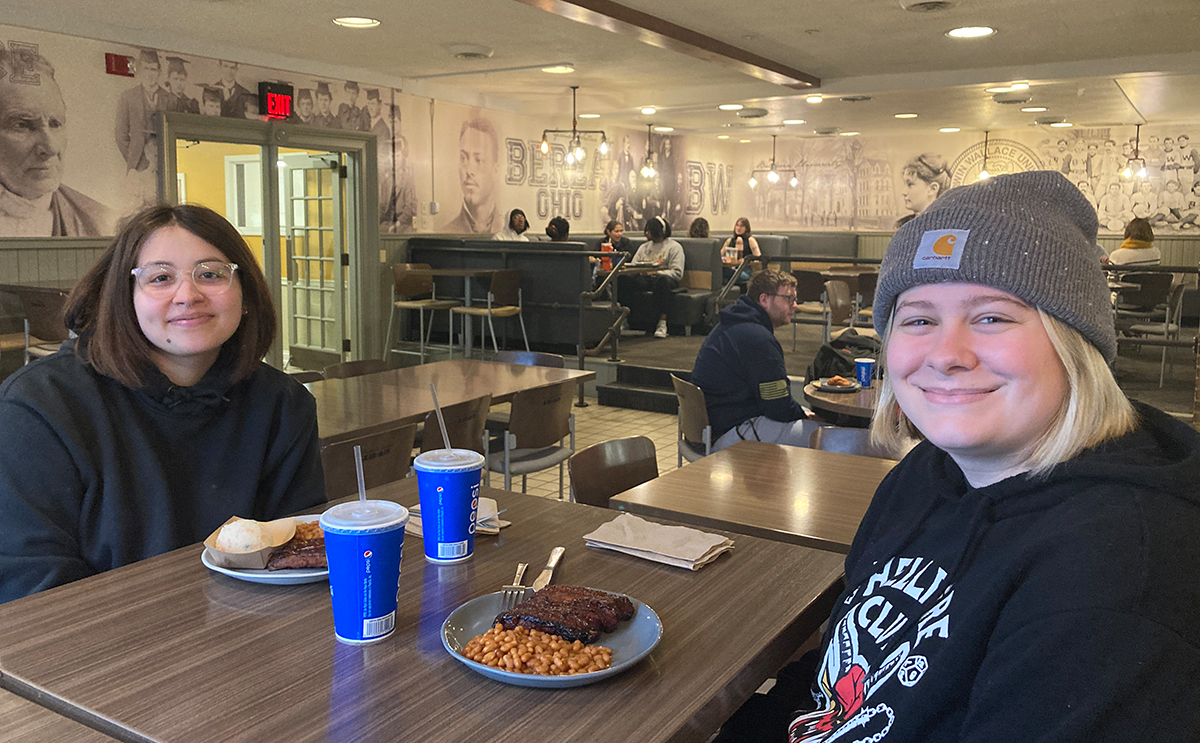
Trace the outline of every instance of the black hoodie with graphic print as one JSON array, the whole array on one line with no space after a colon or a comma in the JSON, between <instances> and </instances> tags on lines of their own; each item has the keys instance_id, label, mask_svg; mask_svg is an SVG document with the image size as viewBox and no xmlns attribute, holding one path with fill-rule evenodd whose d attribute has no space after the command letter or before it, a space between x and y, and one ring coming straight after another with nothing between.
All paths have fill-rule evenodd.
<instances>
[{"instance_id":1,"label":"black hoodie with graphic print","mask_svg":"<svg viewBox=\"0 0 1200 743\"><path fill-rule=\"evenodd\" d=\"M971 487L951 458L928 442L921 443L884 479L861 525L846 563L846 590L836 606L825 636L825 653L812 689L818 710L798 716L790 727L791 742L834 741L933 742L1200 741L1200 433L1159 411L1135 403L1142 424L1137 430L1059 465L1044 479L1018 475L978 490Z\"/></svg>"}]
</instances>

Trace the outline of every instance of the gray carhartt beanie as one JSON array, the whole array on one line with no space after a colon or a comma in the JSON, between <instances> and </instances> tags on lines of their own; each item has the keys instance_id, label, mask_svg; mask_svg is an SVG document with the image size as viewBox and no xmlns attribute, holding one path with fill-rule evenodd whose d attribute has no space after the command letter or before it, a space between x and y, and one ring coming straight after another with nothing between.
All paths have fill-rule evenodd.
<instances>
[{"instance_id":1,"label":"gray carhartt beanie","mask_svg":"<svg viewBox=\"0 0 1200 743\"><path fill-rule=\"evenodd\" d=\"M981 284L1000 289L1018 297L1077 330L1111 362L1117 354L1110 296L1095 245L1098 227L1096 211L1069 180L1057 171L1034 171L993 177L985 181L949 190L896 232L883 258L874 303L874 324L882 335L898 294L921 284L957 282Z\"/></svg>"}]
</instances>

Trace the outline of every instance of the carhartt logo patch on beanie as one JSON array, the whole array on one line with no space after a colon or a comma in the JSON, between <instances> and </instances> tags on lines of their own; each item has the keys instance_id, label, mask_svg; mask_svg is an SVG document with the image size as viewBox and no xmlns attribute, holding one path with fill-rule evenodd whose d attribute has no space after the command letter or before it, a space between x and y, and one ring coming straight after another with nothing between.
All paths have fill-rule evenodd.
<instances>
[{"instance_id":1,"label":"carhartt logo patch on beanie","mask_svg":"<svg viewBox=\"0 0 1200 743\"><path fill-rule=\"evenodd\" d=\"M1095 210L1069 180L1058 171L1033 171L994 177L985 181L949 190L896 232L882 261L874 305L875 327L882 335L897 297L905 290L923 284L956 282L986 285L1010 293L1080 332L1110 362L1117 354L1110 296L1095 244L1098 226Z\"/></svg>"}]
</instances>

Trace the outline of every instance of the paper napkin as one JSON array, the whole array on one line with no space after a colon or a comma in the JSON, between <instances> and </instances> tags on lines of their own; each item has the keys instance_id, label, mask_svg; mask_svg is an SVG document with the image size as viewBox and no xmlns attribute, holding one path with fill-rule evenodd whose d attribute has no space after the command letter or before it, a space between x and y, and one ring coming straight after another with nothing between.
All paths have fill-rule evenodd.
<instances>
[{"instance_id":1,"label":"paper napkin","mask_svg":"<svg viewBox=\"0 0 1200 743\"><path fill-rule=\"evenodd\" d=\"M721 554L733 548L733 541L723 536L681 526L672 526L653 523L627 513L622 513L613 520L602 525L584 537L586 544L590 546L609 549L665 564L696 570L714 560Z\"/></svg>"},{"instance_id":2,"label":"paper napkin","mask_svg":"<svg viewBox=\"0 0 1200 743\"><path fill-rule=\"evenodd\" d=\"M509 526L511 522L499 518L498 505L494 499L481 496L477 513L476 534L498 534L501 528ZM422 538L422 526L420 505L418 504L408 507L410 517L406 527L406 534Z\"/></svg>"}]
</instances>

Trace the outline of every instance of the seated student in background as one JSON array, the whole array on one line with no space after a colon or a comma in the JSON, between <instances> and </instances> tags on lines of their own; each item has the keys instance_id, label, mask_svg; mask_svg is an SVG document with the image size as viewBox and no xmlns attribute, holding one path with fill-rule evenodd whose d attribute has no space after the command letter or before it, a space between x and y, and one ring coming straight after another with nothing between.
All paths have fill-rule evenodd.
<instances>
[{"instance_id":1,"label":"seated student in background","mask_svg":"<svg viewBox=\"0 0 1200 743\"><path fill-rule=\"evenodd\" d=\"M647 221L645 236L648 241L639 246L632 263L659 264L663 269L649 274L633 274L621 278L618 291L620 304L628 306L633 295L647 291L653 292L653 310L658 319L653 335L657 338L666 338L668 334L666 320L673 292L683 278L685 260L682 246L670 236L670 226L660 215Z\"/></svg>"},{"instance_id":2,"label":"seated student in background","mask_svg":"<svg viewBox=\"0 0 1200 743\"><path fill-rule=\"evenodd\" d=\"M735 269L747 253L756 257L761 256L761 252L758 241L752 236L750 224L747 218L741 217L735 220L734 235L726 240L722 248L721 256L723 265L722 274L723 285L728 283L733 276ZM743 284L749 280L751 272L749 266L740 273L738 284Z\"/></svg>"},{"instance_id":3,"label":"seated student in background","mask_svg":"<svg viewBox=\"0 0 1200 743\"><path fill-rule=\"evenodd\" d=\"M775 690L743 707L715 740L819 741L881 739L889 743L1143 741L1200 741L1200 581L1200 434L1181 421L1125 397L1108 366L1118 353L1105 278L1094 257L1097 215L1073 185L1057 171L1010 174L951 190L895 234L884 256L873 306L876 328L884 339L884 380L871 429L874 442L888 447L909 436L924 439L887 475L873 498L845 561L845 585L825 631L824 649L785 669Z\"/></svg>"},{"instance_id":4,"label":"seated student in background","mask_svg":"<svg viewBox=\"0 0 1200 743\"><path fill-rule=\"evenodd\" d=\"M1124 240L1118 249L1109 254L1109 262L1116 265L1136 266L1153 265L1159 265L1161 261L1161 253L1153 244L1155 237L1150 222L1144 218L1134 218L1127 224L1124 233Z\"/></svg>"},{"instance_id":5,"label":"seated student in background","mask_svg":"<svg viewBox=\"0 0 1200 743\"><path fill-rule=\"evenodd\" d=\"M747 292L719 313L719 324L706 338L697 356L691 379L704 393L709 420L713 430L713 452L743 440L753 440L807 447L810 434L817 426L792 396L782 349L774 334L775 329L789 324L795 310L796 280L791 274L768 268L750 279Z\"/></svg>"},{"instance_id":6,"label":"seated student in background","mask_svg":"<svg viewBox=\"0 0 1200 743\"><path fill-rule=\"evenodd\" d=\"M545 230L551 241L558 241L560 242L569 240L570 228L569 222L564 218L559 215L551 219Z\"/></svg>"},{"instance_id":7,"label":"seated student in background","mask_svg":"<svg viewBox=\"0 0 1200 743\"><path fill-rule=\"evenodd\" d=\"M528 228L528 222L525 213L520 209L513 209L509 215L507 226L499 232L495 233L492 238L493 240L504 241L529 241L529 237L525 234Z\"/></svg>"},{"instance_id":8,"label":"seated student in background","mask_svg":"<svg viewBox=\"0 0 1200 743\"><path fill-rule=\"evenodd\" d=\"M697 217L692 222L689 228L688 238L700 238L702 239L710 237L710 227L708 221L702 217Z\"/></svg>"},{"instance_id":9,"label":"seated student in background","mask_svg":"<svg viewBox=\"0 0 1200 743\"><path fill-rule=\"evenodd\" d=\"M254 257L237 231L218 214L201 206L155 206L131 218L93 268L78 283L67 300L66 325L80 336L55 354L17 370L0 387L0 510L6 525L0 532L0 603L202 541L232 515L268 521L325 501L314 398L303 386L261 361L275 338L276 320L268 287Z\"/></svg>"}]
</instances>

